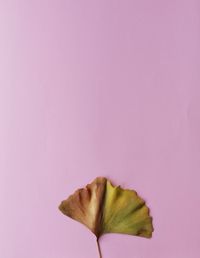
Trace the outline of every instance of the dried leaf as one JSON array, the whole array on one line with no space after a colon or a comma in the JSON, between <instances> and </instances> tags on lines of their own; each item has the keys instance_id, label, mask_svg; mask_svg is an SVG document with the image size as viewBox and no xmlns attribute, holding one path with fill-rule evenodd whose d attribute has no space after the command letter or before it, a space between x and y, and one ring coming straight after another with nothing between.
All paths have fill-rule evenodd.
<instances>
[{"instance_id":1,"label":"dried leaf","mask_svg":"<svg viewBox=\"0 0 200 258\"><path fill-rule=\"evenodd\" d=\"M106 182L107 182L106 178L105 178L99 177L101 178L96 178L92 183L87 185L85 188L79 189L72 195L67 199L62 202L59 207L62 213L66 215L71 218L80 222L89 228L97 237L100 235L101 227L101 219L103 211L104 199L106 187Z\"/></svg>"},{"instance_id":2,"label":"dried leaf","mask_svg":"<svg viewBox=\"0 0 200 258\"><path fill-rule=\"evenodd\" d=\"M152 218L149 214L149 209L146 205L144 200L138 196L134 190L123 189L119 186L115 187L104 177L97 177L92 183L87 185L85 188L79 189L60 204L59 208L62 213L83 224L91 230L97 236L97 242L101 235L108 233L119 233L151 238L153 230ZM99 249L99 242L98 247Z\"/></svg>"}]
</instances>

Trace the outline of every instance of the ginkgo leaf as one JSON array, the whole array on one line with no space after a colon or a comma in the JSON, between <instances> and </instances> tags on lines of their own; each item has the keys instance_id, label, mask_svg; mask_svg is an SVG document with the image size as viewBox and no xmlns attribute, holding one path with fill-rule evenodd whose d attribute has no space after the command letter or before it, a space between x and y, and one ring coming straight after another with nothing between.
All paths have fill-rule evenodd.
<instances>
[{"instance_id":1,"label":"ginkgo leaf","mask_svg":"<svg viewBox=\"0 0 200 258\"><path fill-rule=\"evenodd\" d=\"M98 177L90 184L89 184L84 188L78 189L73 195L69 196L66 200L62 201L59 207L62 213L83 224L91 230L96 235L99 251L100 253L100 249L98 241L101 235L108 233L119 233L151 238L153 230L152 218L149 214L149 209L146 205L144 200L138 196L134 190L123 189L119 186L113 186L105 177Z\"/></svg>"}]
</instances>

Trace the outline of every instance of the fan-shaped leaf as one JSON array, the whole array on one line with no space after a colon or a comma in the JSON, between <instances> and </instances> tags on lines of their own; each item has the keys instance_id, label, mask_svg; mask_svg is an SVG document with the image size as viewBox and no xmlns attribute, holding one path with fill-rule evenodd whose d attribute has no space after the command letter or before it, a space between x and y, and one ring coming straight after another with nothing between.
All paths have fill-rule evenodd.
<instances>
[{"instance_id":1,"label":"fan-shaped leaf","mask_svg":"<svg viewBox=\"0 0 200 258\"><path fill-rule=\"evenodd\" d=\"M78 190L67 199L60 204L59 209L66 215L80 222L86 226L96 235L97 239L102 235L106 233L118 233L134 235L149 238L152 236L153 229L152 222L152 218L149 214L149 210L145 203L145 201L139 197L135 191L131 190L123 190L120 186L114 187L106 178L100 177L95 179L92 183L87 185L86 187Z\"/></svg>"}]
</instances>

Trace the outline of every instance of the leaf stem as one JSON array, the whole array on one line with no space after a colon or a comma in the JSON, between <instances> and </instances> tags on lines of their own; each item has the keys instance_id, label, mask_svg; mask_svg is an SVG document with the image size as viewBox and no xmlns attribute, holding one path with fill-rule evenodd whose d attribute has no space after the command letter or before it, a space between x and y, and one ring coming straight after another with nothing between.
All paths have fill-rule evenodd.
<instances>
[{"instance_id":1,"label":"leaf stem","mask_svg":"<svg viewBox=\"0 0 200 258\"><path fill-rule=\"evenodd\" d=\"M100 249L99 239L97 237L97 244L99 256L99 258L102 258L101 247Z\"/></svg>"}]
</instances>

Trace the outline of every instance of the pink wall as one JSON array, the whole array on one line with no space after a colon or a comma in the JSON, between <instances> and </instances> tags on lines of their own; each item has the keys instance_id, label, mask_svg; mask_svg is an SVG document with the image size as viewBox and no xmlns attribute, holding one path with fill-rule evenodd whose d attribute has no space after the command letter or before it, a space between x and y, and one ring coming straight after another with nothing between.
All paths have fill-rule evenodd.
<instances>
[{"instance_id":1,"label":"pink wall","mask_svg":"<svg viewBox=\"0 0 200 258\"><path fill-rule=\"evenodd\" d=\"M196 0L87 0L83 1L73 0L0 0L0 200L1 204L0 221L0 258L98 258L94 236L81 225L65 217L58 211L57 206L63 198L100 175L109 177L116 184L135 189L144 197L151 208L154 219L155 232L152 240L120 235L108 235L102 238L101 245L105 258L200 258L200 171L200 47L200 2Z\"/></svg>"}]
</instances>

